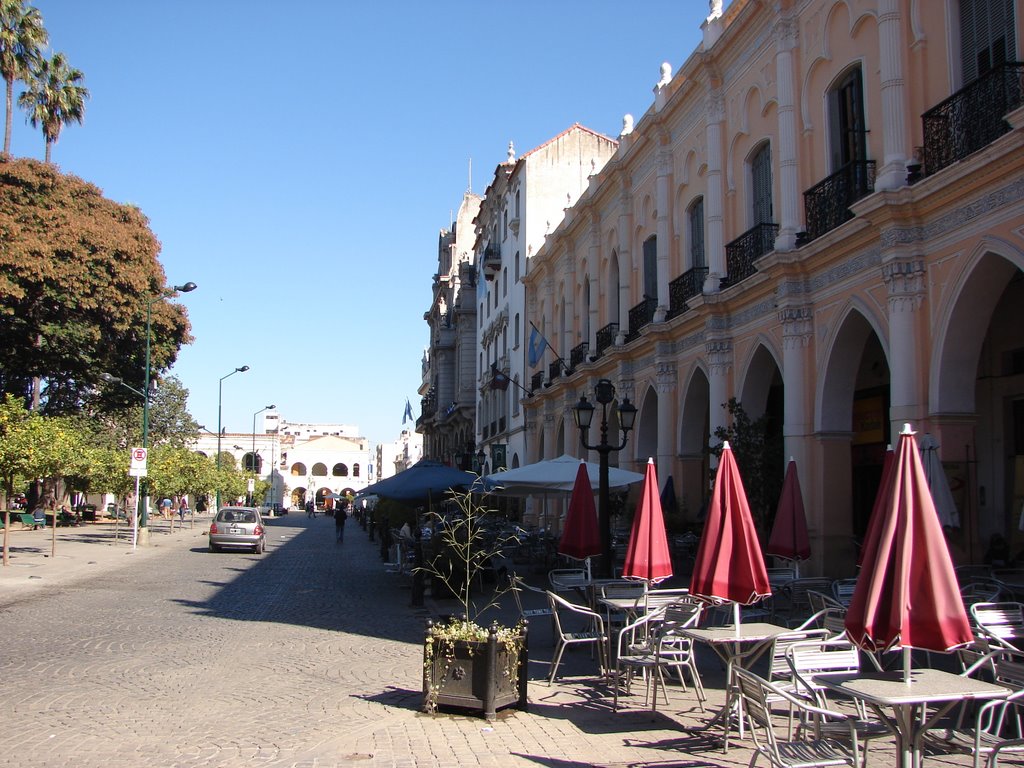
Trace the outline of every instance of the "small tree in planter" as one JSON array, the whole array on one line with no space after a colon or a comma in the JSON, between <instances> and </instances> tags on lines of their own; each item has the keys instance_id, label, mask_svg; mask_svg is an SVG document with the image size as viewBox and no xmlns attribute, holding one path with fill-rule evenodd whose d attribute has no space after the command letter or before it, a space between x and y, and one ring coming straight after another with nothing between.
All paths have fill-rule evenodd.
<instances>
[{"instance_id":1,"label":"small tree in planter","mask_svg":"<svg viewBox=\"0 0 1024 768\"><path fill-rule=\"evenodd\" d=\"M527 704L527 647L526 624L522 621L511 627L492 622L486 629L478 622L484 612L497 604L501 596L513 588L511 583L498 581L494 592L477 605L472 596L472 584L490 569L489 564L502 558L505 539L489 539L482 525L489 510L470 492L454 494L449 515L430 512L436 532L431 542L438 545L419 570L430 576L435 584L450 592L458 603L462 614L440 623L428 622L424 645L423 710L434 713L440 705L481 711L488 720L495 719L497 709L514 704L525 711Z\"/></svg>"}]
</instances>

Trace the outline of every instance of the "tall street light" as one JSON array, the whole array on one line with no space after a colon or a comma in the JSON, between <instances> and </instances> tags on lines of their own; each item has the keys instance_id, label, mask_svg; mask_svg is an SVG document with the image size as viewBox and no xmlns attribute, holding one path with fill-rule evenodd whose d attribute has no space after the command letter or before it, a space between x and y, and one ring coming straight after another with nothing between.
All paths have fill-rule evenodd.
<instances>
[{"instance_id":1,"label":"tall street light","mask_svg":"<svg viewBox=\"0 0 1024 768\"><path fill-rule=\"evenodd\" d=\"M148 448L149 414L151 366L151 341L152 307L156 302L180 293L187 293L195 290L198 286L192 281L179 285L175 285L163 290L157 295L147 299L146 332L145 375L144 379L143 432L142 439L144 448ZM149 505L148 486L148 479L143 478L141 491L142 509L139 522L139 526L144 543L148 538L148 509Z\"/></svg>"},{"instance_id":2,"label":"tall street light","mask_svg":"<svg viewBox=\"0 0 1024 768\"><path fill-rule=\"evenodd\" d=\"M256 416L264 411L275 409L277 405L271 404L260 409L253 414L252 433L252 447L250 467L253 473L255 479L258 473L258 466L256 458ZM255 506L255 500L254 495L249 500L249 506Z\"/></svg>"},{"instance_id":3,"label":"tall street light","mask_svg":"<svg viewBox=\"0 0 1024 768\"><path fill-rule=\"evenodd\" d=\"M220 503L221 499L219 471L221 463L221 451L222 429L221 423L222 415L222 393L223 381L227 378L237 373L243 373L249 370L249 365L244 365L235 369L219 379L218 400L217 452L216 461L216 468L218 471L218 487L216 493L216 507L215 512L220 509Z\"/></svg>"},{"instance_id":4,"label":"tall street light","mask_svg":"<svg viewBox=\"0 0 1024 768\"><path fill-rule=\"evenodd\" d=\"M613 576L613 564L609 491L609 467L608 456L613 451L619 451L625 446L629 432L634 426L637 409L630 402L627 396L618 406L619 426L622 433L621 441L616 445L608 443L608 407L615 399L616 389L609 379L600 379L595 386L595 399L602 407L600 442L595 445L588 444L587 437L594 416L595 406L583 396L573 410L575 422L580 431L581 443L585 449L598 451L600 457L599 474L599 522L602 550L601 575L607 579Z\"/></svg>"}]
</instances>

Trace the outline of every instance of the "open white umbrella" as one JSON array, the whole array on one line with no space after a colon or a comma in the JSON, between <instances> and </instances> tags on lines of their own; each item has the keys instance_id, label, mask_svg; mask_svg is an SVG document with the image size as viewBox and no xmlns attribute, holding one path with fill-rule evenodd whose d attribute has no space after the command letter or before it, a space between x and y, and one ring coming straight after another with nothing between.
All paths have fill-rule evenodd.
<instances>
[{"instance_id":1,"label":"open white umbrella","mask_svg":"<svg viewBox=\"0 0 1024 768\"><path fill-rule=\"evenodd\" d=\"M556 492L567 494L572 494L581 463L585 466L592 490L599 490L600 474L600 465L592 462L583 462L578 458L567 455L484 476L484 486L488 491L503 494L521 496ZM644 480L644 475L610 466L609 471L609 488L620 488Z\"/></svg>"}]
</instances>

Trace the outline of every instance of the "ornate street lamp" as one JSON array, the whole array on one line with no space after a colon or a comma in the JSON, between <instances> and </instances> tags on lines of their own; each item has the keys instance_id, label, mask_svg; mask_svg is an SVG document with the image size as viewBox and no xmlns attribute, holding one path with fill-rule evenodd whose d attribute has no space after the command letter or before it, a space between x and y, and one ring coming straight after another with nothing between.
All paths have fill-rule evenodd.
<instances>
[{"instance_id":1,"label":"ornate street lamp","mask_svg":"<svg viewBox=\"0 0 1024 768\"><path fill-rule=\"evenodd\" d=\"M216 468L218 471L218 476L217 480L218 486L216 494L216 505L215 514L220 508L221 497L219 472L221 463L221 451L222 429L221 421L222 415L222 393L223 381L227 378L237 373L243 373L249 370L249 365L244 365L235 369L219 379L218 401L218 415Z\"/></svg>"},{"instance_id":2,"label":"ornate street lamp","mask_svg":"<svg viewBox=\"0 0 1024 768\"><path fill-rule=\"evenodd\" d=\"M601 575L606 578L612 577L613 566L609 490L609 469L608 456L613 451L619 451L625 446L629 432L634 426L637 409L630 402L627 396L618 406L619 427L622 433L621 441L616 445L608 443L608 407L615 399L616 389L609 379L599 379L595 388L595 400L602 406L601 429L600 441L595 445L588 444L587 438L594 416L595 406L583 396L573 410L575 423L580 431L581 444L585 449L598 451L600 457L599 482L599 524L602 548Z\"/></svg>"}]
</instances>

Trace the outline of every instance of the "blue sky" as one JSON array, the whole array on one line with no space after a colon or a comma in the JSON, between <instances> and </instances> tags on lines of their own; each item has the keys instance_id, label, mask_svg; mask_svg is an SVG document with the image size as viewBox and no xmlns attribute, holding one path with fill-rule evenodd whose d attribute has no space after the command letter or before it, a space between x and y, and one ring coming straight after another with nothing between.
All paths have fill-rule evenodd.
<instances>
[{"instance_id":1,"label":"blue sky","mask_svg":"<svg viewBox=\"0 0 1024 768\"><path fill-rule=\"evenodd\" d=\"M511 139L520 155L578 122L605 135L618 136L625 112L640 117L649 106L663 60L677 69L698 45L706 0L535 2L342 2L314 0L296 4L256 0L36 0L55 49L82 71L91 94L83 126L67 126L52 154L61 169L98 185L107 197L141 207L162 245L161 259L169 284L197 282L199 289L183 296L195 337L172 369L190 391L189 409L198 422L216 428L219 378L245 364L251 370L223 381L223 424L230 431L251 431L254 412L273 402L286 420L352 423L373 443L395 440L407 397L417 415L422 353L429 340L423 313L429 306L439 230L447 226L468 184L471 158L473 191L482 194ZM44 139L15 111L12 154L42 159Z\"/></svg>"}]
</instances>

